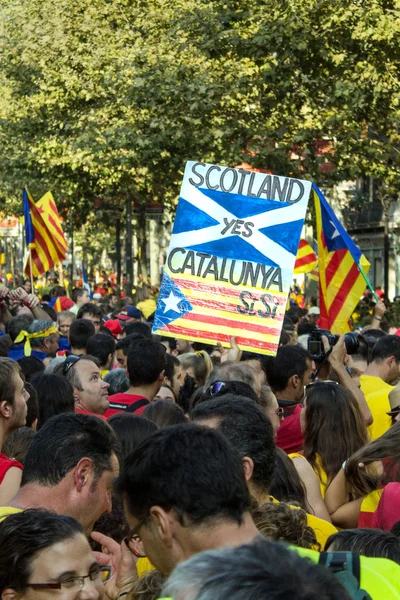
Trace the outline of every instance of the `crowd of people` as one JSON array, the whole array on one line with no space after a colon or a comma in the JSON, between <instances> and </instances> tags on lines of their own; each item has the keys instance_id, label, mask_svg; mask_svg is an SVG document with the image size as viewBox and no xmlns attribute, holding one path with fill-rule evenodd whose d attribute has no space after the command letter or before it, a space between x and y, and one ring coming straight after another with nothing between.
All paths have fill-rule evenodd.
<instances>
[{"instance_id":1,"label":"crowd of people","mask_svg":"<svg viewBox=\"0 0 400 600\"><path fill-rule=\"evenodd\" d=\"M277 355L273 357L242 351L233 337L229 348L151 334L151 322L156 302L149 296L140 304L113 294L92 300L85 288L74 288L70 299L62 286L55 286L45 299L34 294L27 281L23 288L0 290L0 600L59 598L126 600L199 600L296 599L400 598L400 337L383 330L384 303L375 304L372 323L361 331L338 337L318 328L319 308L287 310Z\"/></svg>"}]
</instances>

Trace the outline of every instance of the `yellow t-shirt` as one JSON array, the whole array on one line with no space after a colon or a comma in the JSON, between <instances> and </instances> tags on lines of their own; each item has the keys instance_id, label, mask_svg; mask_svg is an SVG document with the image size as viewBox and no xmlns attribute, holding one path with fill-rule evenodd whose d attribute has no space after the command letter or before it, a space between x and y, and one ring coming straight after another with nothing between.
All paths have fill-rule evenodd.
<instances>
[{"instance_id":1,"label":"yellow t-shirt","mask_svg":"<svg viewBox=\"0 0 400 600\"><path fill-rule=\"evenodd\" d=\"M328 477L322 466L319 456L317 456L317 462L319 466L319 469L314 469L319 481L320 489L322 498L324 499L328 485ZM301 458L307 460L302 454L296 453L292 453L288 455L292 460L295 458Z\"/></svg>"},{"instance_id":2,"label":"yellow t-shirt","mask_svg":"<svg viewBox=\"0 0 400 600\"><path fill-rule=\"evenodd\" d=\"M307 516L307 523L313 530L316 536L317 541L320 545L322 551L323 550L326 542L329 537L333 534L337 533L338 531L336 527L330 523L306 512ZM276 503L280 502L272 496L269 496L271 502ZM288 505L294 510L299 508L298 506Z\"/></svg>"},{"instance_id":3,"label":"yellow t-shirt","mask_svg":"<svg viewBox=\"0 0 400 600\"><path fill-rule=\"evenodd\" d=\"M385 433L391 427L391 419L386 413L390 410L389 393L393 390L393 386L386 383L379 377L371 376L362 374L360 377L361 389L364 394L373 418L373 422L368 428L368 430L371 441L375 440Z\"/></svg>"}]
</instances>

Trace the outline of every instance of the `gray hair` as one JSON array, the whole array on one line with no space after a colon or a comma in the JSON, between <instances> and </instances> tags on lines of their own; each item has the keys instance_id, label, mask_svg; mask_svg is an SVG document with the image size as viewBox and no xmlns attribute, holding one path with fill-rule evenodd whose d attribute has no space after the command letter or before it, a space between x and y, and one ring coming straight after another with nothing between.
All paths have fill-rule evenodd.
<instances>
[{"instance_id":1,"label":"gray hair","mask_svg":"<svg viewBox=\"0 0 400 600\"><path fill-rule=\"evenodd\" d=\"M171 575L163 588L161 596L181 600L242 600L267 598L273 600L280 598L296 598L296 600L343 600L343 588L330 570L325 567L311 563L308 559L300 557L294 550L289 550L283 545L263 539L254 543L232 548L226 548L201 553L178 565Z\"/></svg>"},{"instance_id":2,"label":"gray hair","mask_svg":"<svg viewBox=\"0 0 400 600\"><path fill-rule=\"evenodd\" d=\"M67 318L72 320L71 321L77 320L76 319L76 314L70 311L65 311L61 312L58 312L57 315L57 319L58 323L63 320Z\"/></svg>"},{"instance_id":3,"label":"gray hair","mask_svg":"<svg viewBox=\"0 0 400 600\"><path fill-rule=\"evenodd\" d=\"M110 384L109 391L109 395L113 395L117 393L122 393L128 390L130 386L129 379L127 378L125 369L120 368L109 371L104 377L104 381Z\"/></svg>"},{"instance_id":4,"label":"gray hair","mask_svg":"<svg viewBox=\"0 0 400 600\"><path fill-rule=\"evenodd\" d=\"M41 319L38 320L34 320L29 327L29 333L37 333L44 332L55 323L51 319L47 320ZM38 347L42 346L45 340L49 338L52 342L55 334L52 334L41 337L33 338L30 341L32 348Z\"/></svg>"},{"instance_id":5,"label":"gray hair","mask_svg":"<svg viewBox=\"0 0 400 600\"><path fill-rule=\"evenodd\" d=\"M72 387L77 389L81 391L83 390L82 383L79 376L77 369L73 366L69 369L66 375L64 375L64 363L66 359L64 357L64 360L55 366L53 373L57 375L64 376L68 380ZM93 362L99 367L100 366L99 361L96 357L89 355L81 355L79 360L85 360Z\"/></svg>"},{"instance_id":6,"label":"gray hair","mask_svg":"<svg viewBox=\"0 0 400 600\"><path fill-rule=\"evenodd\" d=\"M218 381L228 382L229 381L240 381L247 384L254 389L256 385L256 374L254 369L249 364L233 361L227 361L213 369L206 383L206 386Z\"/></svg>"},{"instance_id":7,"label":"gray hair","mask_svg":"<svg viewBox=\"0 0 400 600\"><path fill-rule=\"evenodd\" d=\"M53 374L55 369L62 363L64 363L65 359L65 356L58 356L54 358L53 358L45 369L45 373L48 374Z\"/></svg>"}]
</instances>

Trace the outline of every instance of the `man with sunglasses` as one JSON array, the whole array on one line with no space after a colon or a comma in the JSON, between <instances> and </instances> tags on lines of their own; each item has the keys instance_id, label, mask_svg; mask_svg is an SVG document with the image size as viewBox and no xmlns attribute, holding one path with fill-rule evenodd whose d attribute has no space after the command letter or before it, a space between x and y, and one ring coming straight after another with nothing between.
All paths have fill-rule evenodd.
<instances>
[{"instance_id":1,"label":"man with sunglasses","mask_svg":"<svg viewBox=\"0 0 400 600\"><path fill-rule=\"evenodd\" d=\"M54 372L67 378L73 388L75 404L75 412L102 417L109 407L108 394L109 384L102 380L98 361L95 357L88 355L83 355L79 356L69 355L61 365L57 366Z\"/></svg>"}]
</instances>

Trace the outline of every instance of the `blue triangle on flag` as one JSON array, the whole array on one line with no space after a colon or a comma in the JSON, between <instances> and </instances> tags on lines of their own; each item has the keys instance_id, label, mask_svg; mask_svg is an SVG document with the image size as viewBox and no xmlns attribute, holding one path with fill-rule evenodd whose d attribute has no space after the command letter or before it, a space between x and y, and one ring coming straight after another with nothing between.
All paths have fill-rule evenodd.
<instances>
[{"instance_id":1,"label":"blue triangle on flag","mask_svg":"<svg viewBox=\"0 0 400 600\"><path fill-rule=\"evenodd\" d=\"M268 200L264 198L258 198L250 197L238 194L227 193L218 191L199 188L202 193L222 206L226 210L230 212L240 219L248 219L255 215L270 211L288 207L290 203L284 202L279 202L272 200Z\"/></svg>"},{"instance_id":2,"label":"blue triangle on flag","mask_svg":"<svg viewBox=\"0 0 400 600\"><path fill-rule=\"evenodd\" d=\"M269 238L280 245L295 256L297 253L303 221L302 219L297 221L293 221L260 229L260 232L264 234Z\"/></svg>"},{"instance_id":3,"label":"blue triangle on flag","mask_svg":"<svg viewBox=\"0 0 400 600\"><path fill-rule=\"evenodd\" d=\"M252 245L240 237L235 235L206 243L195 245L189 245L188 248L198 252L206 253L220 257L241 260L251 261L271 266L278 267L279 265L260 252Z\"/></svg>"},{"instance_id":4,"label":"blue triangle on flag","mask_svg":"<svg viewBox=\"0 0 400 600\"><path fill-rule=\"evenodd\" d=\"M200 209L195 206L181 197L180 197L175 219L175 221L172 234L175 234L196 229L200 229L215 225L219 225L219 221L215 220Z\"/></svg>"},{"instance_id":5,"label":"blue triangle on flag","mask_svg":"<svg viewBox=\"0 0 400 600\"><path fill-rule=\"evenodd\" d=\"M153 326L153 331L156 331L168 326L169 324L193 310L194 309L181 290L169 276L164 272L155 316Z\"/></svg>"}]
</instances>

